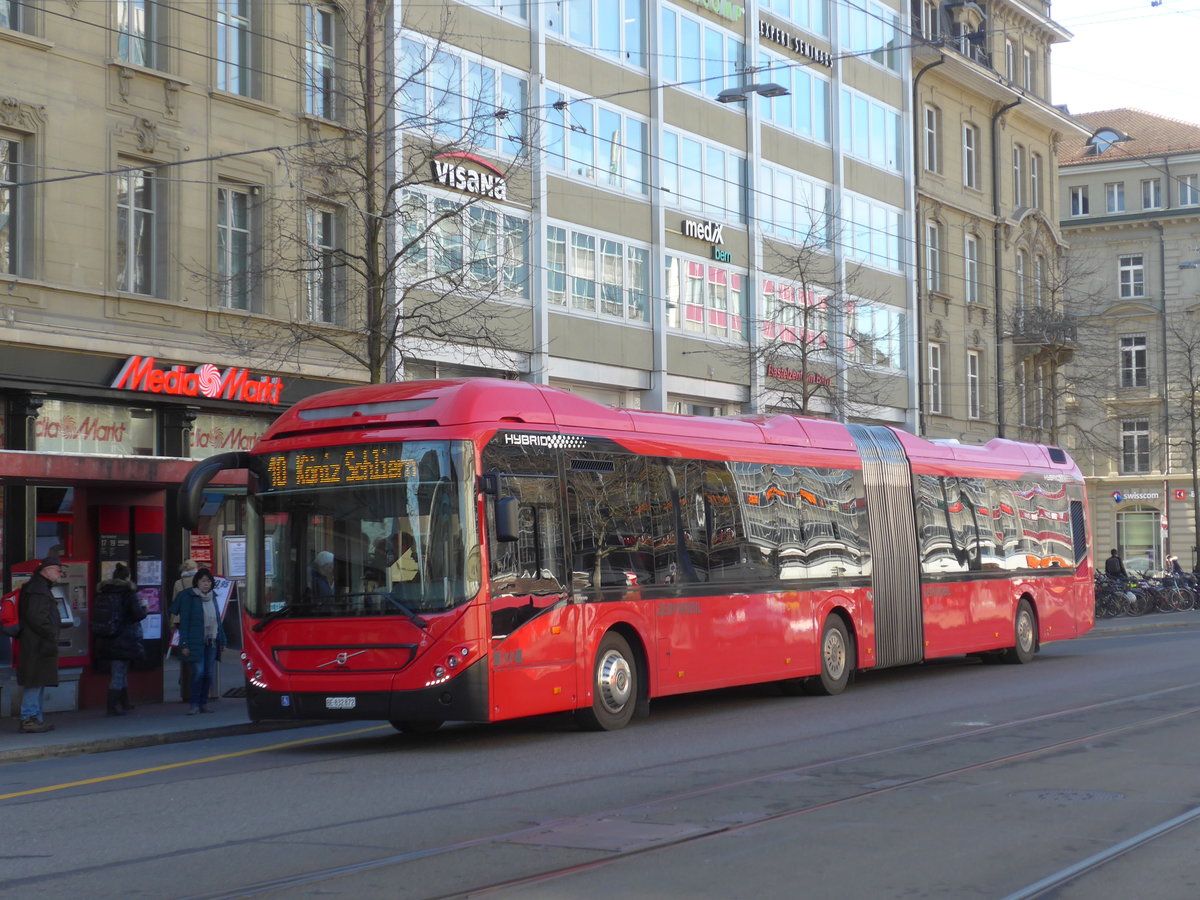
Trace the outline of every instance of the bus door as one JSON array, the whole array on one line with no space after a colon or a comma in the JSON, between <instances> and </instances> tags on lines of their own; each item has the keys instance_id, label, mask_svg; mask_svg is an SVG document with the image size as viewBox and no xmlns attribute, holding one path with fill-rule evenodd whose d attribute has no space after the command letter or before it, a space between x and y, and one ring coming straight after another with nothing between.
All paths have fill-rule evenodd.
<instances>
[{"instance_id":1,"label":"bus door","mask_svg":"<svg viewBox=\"0 0 1200 900\"><path fill-rule=\"evenodd\" d=\"M578 608L572 602L565 558L560 483L556 475L497 475L497 497L518 504L517 540L496 540L495 503L489 503L490 581L489 611L493 717L501 719L575 708Z\"/></svg>"}]
</instances>

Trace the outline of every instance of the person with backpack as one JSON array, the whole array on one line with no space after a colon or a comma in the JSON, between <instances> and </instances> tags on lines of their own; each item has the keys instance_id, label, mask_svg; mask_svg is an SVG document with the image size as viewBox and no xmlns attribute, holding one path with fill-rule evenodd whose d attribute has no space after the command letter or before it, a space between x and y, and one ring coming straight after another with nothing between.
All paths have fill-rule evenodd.
<instances>
[{"instance_id":1,"label":"person with backpack","mask_svg":"<svg viewBox=\"0 0 1200 900\"><path fill-rule=\"evenodd\" d=\"M59 557L49 556L41 560L32 576L21 589L18 600L18 612L21 628L19 640L20 653L17 668L17 682L23 689L20 711L19 733L43 733L54 729L54 725L44 721L44 688L59 685L58 644L59 632L63 626L52 588L63 576L64 570Z\"/></svg>"},{"instance_id":2,"label":"person with backpack","mask_svg":"<svg viewBox=\"0 0 1200 900\"><path fill-rule=\"evenodd\" d=\"M94 640L93 657L97 662L108 662L111 670L111 678L107 694L107 716L124 715L135 707L130 702L128 692L128 672L130 663L143 658L145 653L141 623L148 613L137 597L135 587L131 581L129 568L119 562L113 570L112 577L100 582L93 606L91 623Z\"/></svg>"}]
</instances>

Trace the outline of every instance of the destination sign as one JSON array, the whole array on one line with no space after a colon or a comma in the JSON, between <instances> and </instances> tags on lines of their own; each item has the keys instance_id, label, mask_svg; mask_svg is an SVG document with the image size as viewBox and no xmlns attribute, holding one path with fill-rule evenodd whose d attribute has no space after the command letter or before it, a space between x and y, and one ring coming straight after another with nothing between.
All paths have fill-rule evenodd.
<instances>
[{"instance_id":1,"label":"destination sign","mask_svg":"<svg viewBox=\"0 0 1200 900\"><path fill-rule=\"evenodd\" d=\"M360 484L402 481L417 477L417 460L404 456L404 445L398 443L358 446L299 450L266 455L265 462L270 481L269 490L282 490L301 487L351 486Z\"/></svg>"}]
</instances>

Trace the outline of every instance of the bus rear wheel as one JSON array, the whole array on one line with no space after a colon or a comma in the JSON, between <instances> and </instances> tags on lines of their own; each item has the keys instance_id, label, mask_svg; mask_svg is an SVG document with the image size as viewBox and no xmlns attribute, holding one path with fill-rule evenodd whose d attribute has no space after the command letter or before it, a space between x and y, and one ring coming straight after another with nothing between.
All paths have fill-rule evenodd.
<instances>
[{"instance_id":1,"label":"bus rear wheel","mask_svg":"<svg viewBox=\"0 0 1200 900\"><path fill-rule=\"evenodd\" d=\"M390 724L399 732L410 735L427 735L437 731L443 724L443 720L433 719L421 719L417 720L390 720Z\"/></svg>"},{"instance_id":2,"label":"bus rear wheel","mask_svg":"<svg viewBox=\"0 0 1200 900\"><path fill-rule=\"evenodd\" d=\"M619 633L609 632L602 639L597 649L592 672L592 688L593 700L591 706L576 710L576 719L585 730L606 731L624 728L632 718L637 704L639 686L637 664L628 642Z\"/></svg>"},{"instance_id":3,"label":"bus rear wheel","mask_svg":"<svg viewBox=\"0 0 1200 900\"><path fill-rule=\"evenodd\" d=\"M855 666L855 651L844 622L838 615L832 615L825 622L819 647L821 667L820 675L807 680L805 687L807 693L818 695L833 696L845 690Z\"/></svg>"},{"instance_id":4,"label":"bus rear wheel","mask_svg":"<svg viewBox=\"0 0 1200 900\"><path fill-rule=\"evenodd\" d=\"M1014 664L1025 664L1031 662L1037 650L1037 623L1031 606L1027 600L1022 599L1018 605L1014 621L1014 645L1006 651L1004 658L1006 662Z\"/></svg>"}]
</instances>

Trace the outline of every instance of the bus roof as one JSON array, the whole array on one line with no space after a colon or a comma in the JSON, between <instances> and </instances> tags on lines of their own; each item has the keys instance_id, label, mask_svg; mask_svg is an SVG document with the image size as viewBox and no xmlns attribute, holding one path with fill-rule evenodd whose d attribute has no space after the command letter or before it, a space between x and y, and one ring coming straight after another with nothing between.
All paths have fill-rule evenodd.
<instances>
[{"instance_id":1,"label":"bus roof","mask_svg":"<svg viewBox=\"0 0 1200 900\"><path fill-rule=\"evenodd\" d=\"M283 413L264 435L264 442L351 429L427 426L494 425L501 427L557 428L575 431L621 432L649 436L678 437L855 452L856 448L847 426L835 421L782 414L723 417L703 417L608 407L558 388L496 378L398 382L341 389L305 398ZM1062 450L996 438L982 446L927 440L892 427L911 461L944 462L1074 470L1074 465Z\"/></svg>"}]
</instances>

